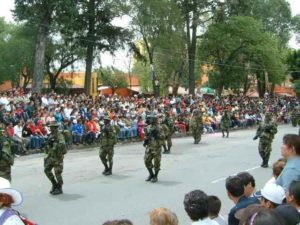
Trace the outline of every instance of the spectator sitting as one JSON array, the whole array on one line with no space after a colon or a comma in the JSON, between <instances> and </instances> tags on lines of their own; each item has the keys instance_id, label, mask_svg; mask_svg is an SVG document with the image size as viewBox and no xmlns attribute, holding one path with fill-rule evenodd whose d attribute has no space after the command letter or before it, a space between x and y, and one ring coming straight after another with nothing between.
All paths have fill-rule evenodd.
<instances>
[{"instance_id":1,"label":"spectator sitting","mask_svg":"<svg viewBox=\"0 0 300 225\"><path fill-rule=\"evenodd\" d=\"M22 204L23 200L22 194L18 191L12 188L9 181L1 177L0 178L0 206L1 204L0 212L1 224L4 225L24 225L24 224L18 215L11 208L11 206L17 206ZM4 220L1 218L5 217L6 219Z\"/></svg>"},{"instance_id":2,"label":"spectator sitting","mask_svg":"<svg viewBox=\"0 0 300 225\"><path fill-rule=\"evenodd\" d=\"M244 225L287 225L289 224L285 224L285 222L281 216L277 213L269 209L261 208L256 213L252 214L247 218L243 224Z\"/></svg>"},{"instance_id":3,"label":"spectator sitting","mask_svg":"<svg viewBox=\"0 0 300 225\"><path fill-rule=\"evenodd\" d=\"M262 205L266 208L273 209L282 204L285 197L285 193L284 189L280 186L276 184L273 184L269 183L271 184L266 184L261 191L261 205Z\"/></svg>"},{"instance_id":4,"label":"spectator sitting","mask_svg":"<svg viewBox=\"0 0 300 225\"><path fill-rule=\"evenodd\" d=\"M299 225L300 223L300 213L297 211L298 210L290 205L281 205L277 207L274 210L277 214L281 216L281 217L285 222L286 225Z\"/></svg>"},{"instance_id":5,"label":"spectator sitting","mask_svg":"<svg viewBox=\"0 0 300 225\"><path fill-rule=\"evenodd\" d=\"M208 196L208 212L209 216L212 220L216 222L220 225L227 225L227 223L224 218L220 215L219 214L221 207L221 203L220 199L216 196Z\"/></svg>"},{"instance_id":6,"label":"spectator sitting","mask_svg":"<svg viewBox=\"0 0 300 225\"><path fill-rule=\"evenodd\" d=\"M286 164L286 160L282 158L280 159L279 159L274 163L272 168L273 172L273 176L272 177L267 183L276 183L276 181L277 177L278 177L284 168L285 164Z\"/></svg>"},{"instance_id":7,"label":"spectator sitting","mask_svg":"<svg viewBox=\"0 0 300 225\"><path fill-rule=\"evenodd\" d=\"M214 221L209 218L208 205L208 197L203 191L199 190L195 190L186 194L184 200L184 206L185 210L193 222L192 225L218 225L218 223Z\"/></svg>"},{"instance_id":8,"label":"spectator sitting","mask_svg":"<svg viewBox=\"0 0 300 225\"><path fill-rule=\"evenodd\" d=\"M151 211L150 216L150 225L178 225L178 220L176 214L165 208L155 208L155 209Z\"/></svg>"},{"instance_id":9,"label":"spectator sitting","mask_svg":"<svg viewBox=\"0 0 300 225\"><path fill-rule=\"evenodd\" d=\"M251 197L255 191L255 181L254 177L249 173L247 172L241 172L236 175L241 179L244 186L244 195L247 197Z\"/></svg>"},{"instance_id":10,"label":"spectator sitting","mask_svg":"<svg viewBox=\"0 0 300 225\"><path fill-rule=\"evenodd\" d=\"M293 181L290 185L287 194L287 200L288 204L289 204L297 209L300 214L300 181Z\"/></svg>"},{"instance_id":11,"label":"spectator sitting","mask_svg":"<svg viewBox=\"0 0 300 225\"><path fill-rule=\"evenodd\" d=\"M122 219L120 220L106 221L106 222L102 224L104 225L133 225L133 224L130 220L126 219Z\"/></svg>"},{"instance_id":12,"label":"spectator sitting","mask_svg":"<svg viewBox=\"0 0 300 225\"><path fill-rule=\"evenodd\" d=\"M73 143L77 145L81 143L82 143L82 139L84 134L84 128L82 124L82 120L80 119L79 118L77 123L76 120L73 120L72 133L72 135Z\"/></svg>"},{"instance_id":13,"label":"spectator sitting","mask_svg":"<svg viewBox=\"0 0 300 225\"><path fill-rule=\"evenodd\" d=\"M235 205L230 211L228 217L228 224L231 225L237 225L239 224L239 220L235 217L235 213L241 209L246 207L252 204L256 204L259 203L258 199L253 197L246 197L244 194L244 186L241 178L237 176L231 176L233 177L228 177L226 180L226 184L227 194L230 200L232 200Z\"/></svg>"}]
</instances>

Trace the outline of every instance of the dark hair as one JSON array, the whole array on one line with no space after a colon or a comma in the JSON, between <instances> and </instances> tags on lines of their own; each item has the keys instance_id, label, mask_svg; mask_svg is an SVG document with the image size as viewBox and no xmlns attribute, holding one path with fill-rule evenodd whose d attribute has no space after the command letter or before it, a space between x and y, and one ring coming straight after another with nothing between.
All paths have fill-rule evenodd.
<instances>
[{"instance_id":1,"label":"dark hair","mask_svg":"<svg viewBox=\"0 0 300 225\"><path fill-rule=\"evenodd\" d=\"M263 209L256 213L255 213L248 217L248 218L244 223L244 225L270 225L268 224L275 225L286 225L286 224L280 216L275 212L269 209Z\"/></svg>"},{"instance_id":2,"label":"dark hair","mask_svg":"<svg viewBox=\"0 0 300 225\"><path fill-rule=\"evenodd\" d=\"M296 154L299 155L300 155L300 136L295 134L287 134L285 135L284 135L283 139L283 143L287 145L289 148L294 147L295 149Z\"/></svg>"},{"instance_id":3,"label":"dark hair","mask_svg":"<svg viewBox=\"0 0 300 225\"><path fill-rule=\"evenodd\" d=\"M280 159L279 159L274 163L272 168L273 170L273 174L276 179L280 174L284 168L285 164L286 164L286 160L282 158Z\"/></svg>"},{"instance_id":4,"label":"dark hair","mask_svg":"<svg viewBox=\"0 0 300 225\"><path fill-rule=\"evenodd\" d=\"M241 179L241 180L244 186L249 185L247 184L251 183L251 186L254 187L255 187L255 180L254 178L250 173L246 172L241 172L236 175Z\"/></svg>"},{"instance_id":5,"label":"dark hair","mask_svg":"<svg viewBox=\"0 0 300 225\"><path fill-rule=\"evenodd\" d=\"M290 195L293 195L296 203L298 205L300 205L300 181L292 181L290 184L288 191Z\"/></svg>"},{"instance_id":6,"label":"dark hair","mask_svg":"<svg viewBox=\"0 0 300 225\"><path fill-rule=\"evenodd\" d=\"M4 193L0 193L0 202L2 203L1 206L2 207L11 207L11 206L14 202L14 201L11 195L6 194Z\"/></svg>"},{"instance_id":7,"label":"dark hair","mask_svg":"<svg viewBox=\"0 0 300 225\"><path fill-rule=\"evenodd\" d=\"M240 177L236 176L231 176L226 179L226 188L227 190L232 196L237 197L241 197L244 193L244 186L242 181Z\"/></svg>"},{"instance_id":8,"label":"dark hair","mask_svg":"<svg viewBox=\"0 0 300 225\"><path fill-rule=\"evenodd\" d=\"M133 224L130 220L126 219L120 219L122 220L117 220L107 221L104 223L102 224L105 225L133 225Z\"/></svg>"},{"instance_id":9,"label":"dark hair","mask_svg":"<svg viewBox=\"0 0 300 225\"><path fill-rule=\"evenodd\" d=\"M195 190L186 194L184 200L184 206L185 210L189 216L192 221L198 221L200 218L201 220L203 219L207 217L208 217L208 197L203 191L199 190Z\"/></svg>"},{"instance_id":10,"label":"dark hair","mask_svg":"<svg viewBox=\"0 0 300 225\"><path fill-rule=\"evenodd\" d=\"M221 208L221 203L220 199L216 196L215 196L211 195L213 196L208 196L208 210L209 216L218 216Z\"/></svg>"}]
</instances>

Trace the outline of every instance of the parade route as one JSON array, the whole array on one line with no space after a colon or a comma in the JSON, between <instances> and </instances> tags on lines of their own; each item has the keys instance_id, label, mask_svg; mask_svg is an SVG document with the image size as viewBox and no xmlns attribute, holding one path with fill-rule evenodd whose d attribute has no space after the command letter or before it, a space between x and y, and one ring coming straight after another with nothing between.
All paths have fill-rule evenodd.
<instances>
[{"instance_id":1,"label":"parade route","mask_svg":"<svg viewBox=\"0 0 300 225\"><path fill-rule=\"evenodd\" d=\"M32 220L41 225L80 225L84 224L99 225L108 220L124 218L130 219L136 225L149 224L149 212L156 207L166 207L177 214L180 224L189 224L190 220L184 211L183 202L184 195L191 190L200 189L211 195L216 195L222 200L222 215L226 217L229 210L234 204L228 200L224 184L227 177L242 171L249 171L255 178L258 189L271 177L272 172L271 168L264 169L259 166L261 162L258 152L258 140L254 141L252 139L255 134L255 129L247 129L231 132L229 138L222 138L220 133L208 134L203 136L200 144L194 146L192 137L174 138L170 155L163 155L161 169L158 183L149 183L144 181L148 174L143 162L144 150L141 142L132 144L118 145L115 149L113 176L102 176L103 167L99 159L97 148L78 150L69 150L65 158L63 195L51 196L49 192L51 186L43 171L43 154L32 155L16 158L12 173L12 186L22 191L24 195L24 202L22 206L16 209L26 214ZM273 151L271 155L270 165L280 157L280 147L283 135L287 133L298 133L298 129L288 125L280 125L273 144Z\"/></svg>"}]
</instances>

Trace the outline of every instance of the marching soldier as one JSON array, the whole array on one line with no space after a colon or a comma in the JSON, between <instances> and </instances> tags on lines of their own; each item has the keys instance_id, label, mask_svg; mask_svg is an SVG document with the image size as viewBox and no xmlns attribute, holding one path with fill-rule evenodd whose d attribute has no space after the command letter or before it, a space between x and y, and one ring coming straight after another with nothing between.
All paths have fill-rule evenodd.
<instances>
[{"instance_id":1,"label":"marching soldier","mask_svg":"<svg viewBox=\"0 0 300 225\"><path fill-rule=\"evenodd\" d=\"M164 137L165 135L165 140L163 142L163 147L164 149L163 154L169 154L172 146L172 139L171 139L175 129L174 128L174 124L173 120L170 116L170 113L168 112L166 112L166 116L164 120L162 121L162 125L165 125L167 127Z\"/></svg>"},{"instance_id":2,"label":"marching soldier","mask_svg":"<svg viewBox=\"0 0 300 225\"><path fill-rule=\"evenodd\" d=\"M154 183L157 182L158 178L157 177L160 169L161 159L161 151L162 143L165 137L163 135L162 128L158 123L158 118L154 116L154 117L151 118L151 124L146 126L145 129L145 138L143 146L146 147L145 153L144 160L145 165L149 173L149 175L146 181L150 181ZM154 167L154 172L153 170Z\"/></svg>"},{"instance_id":3,"label":"marching soldier","mask_svg":"<svg viewBox=\"0 0 300 225\"><path fill-rule=\"evenodd\" d=\"M1 126L0 131L0 177L2 177L10 181L11 181L11 166L13 166L14 162L14 155L11 150L11 142L7 136L4 129Z\"/></svg>"},{"instance_id":4,"label":"marching soldier","mask_svg":"<svg viewBox=\"0 0 300 225\"><path fill-rule=\"evenodd\" d=\"M113 160L114 150L114 146L117 142L117 135L114 127L110 123L110 119L107 115L104 118L104 125L101 131L100 148L99 155L100 159L103 164L105 169L104 170L102 174L106 176L112 174Z\"/></svg>"},{"instance_id":5,"label":"marching soldier","mask_svg":"<svg viewBox=\"0 0 300 225\"><path fill-rule=\"evenodd\" d=\"M192 132L192 135L194 139L194 144L198 144L201 140L201 136L203 133L203 121L202 114L199 109L195 109L193 112L193 116L190 122L190 128Z\"/></svg>"},{"instance_id":6,"label":"marching soldier","mask_svg":"<svg viewBox=\"0 0 300 225\"><path fill-rule=\"evenodd\" d=\"M49 123L50 130L51 132L46 143L46 148L45 150L46 156L44 160L44 171L49 180L51 181L52 185L52 189L50 190L50 194L55 195L61 194L63 193L62 189L63 183L62 172L63 174L63 165L64 155L66 154L67 150L65 140L63 134L59 130L59 125L56 121ZM54 170L54 174L53 172L52 170Z\"/></svg>"},{"instance_id":7,"label":"marching soldier","mask_svg":"<svg viewBox=\"0 0 300 225\"><path fill-rule=\"evenodd\" d=\"M272 149L272 142L276 133L277 133L277 125L276 123L272 121L272 117L271 113L266 113L264 123L259 125L255 137L252 139L255 140L259 137L259 145L258 147L259 153L262 159L262 162L261 167L266 168L268 167L268 163Z\"/></svg>"},{"instance_id":8,"label":"marching soldier","mask_svg":"<svg viewBox=\"0 0 300 225\"><path fill-rule=\"evenodd\" d=\"M224 139L225 135L225 130L226 132L226 136L228 139L229 135L229 130L231 121L229 112L227 110L225 111L224 112L221 118L221 122L220 126L221 125L222 136Z\"/></svg>"}]
</instances>

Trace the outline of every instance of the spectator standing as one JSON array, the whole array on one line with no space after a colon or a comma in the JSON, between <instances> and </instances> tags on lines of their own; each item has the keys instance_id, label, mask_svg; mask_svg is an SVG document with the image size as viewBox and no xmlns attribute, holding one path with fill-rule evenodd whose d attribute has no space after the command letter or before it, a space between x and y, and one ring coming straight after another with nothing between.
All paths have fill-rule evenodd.
<instances>
[{"instance_id":1,"label":"spectator standing","mask_svg":"<svg viewBox=\"0 0 300 225\"><path fill-rule=\"evenodd\" d=\"M176 214L165 208L156 208L152 210L150 214L150 225L177 225L179 224L178 221Z\"/></svg>"}]
</instances>

